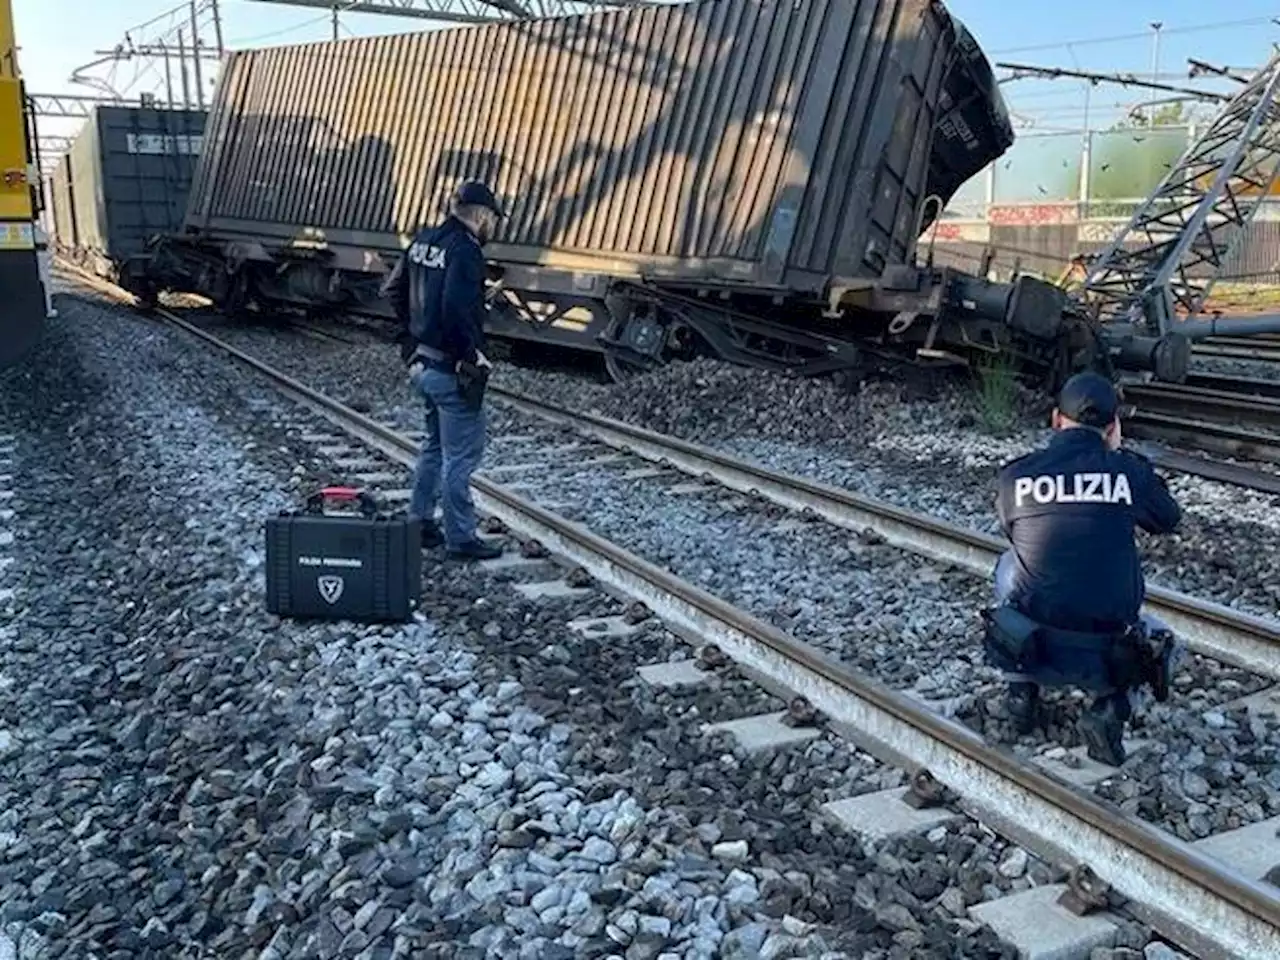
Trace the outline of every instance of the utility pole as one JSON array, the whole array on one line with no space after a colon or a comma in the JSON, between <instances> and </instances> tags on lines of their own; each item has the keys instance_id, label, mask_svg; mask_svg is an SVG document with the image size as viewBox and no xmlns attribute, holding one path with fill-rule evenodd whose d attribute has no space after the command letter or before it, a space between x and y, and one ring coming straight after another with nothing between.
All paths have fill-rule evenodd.
<instances>
[{"instance_id":1,"label":"utility pole","mask_svg":"<svg viewBox=\"0 0 1280 960\"><path fill-rule=\"evenodd\" d=\"M167 97L167 104L170 110L175 107L174 99L173 82L171 66L171 59L168 47L162 40L160 45L164 62L165 77Z\"/></svg>"},{"instance_id":2,"label":"utility pole","mask_svg":"<svg viewBox=\"0 0 1280 960\"><path fill-rule=\"evenodd\" d=\"M219 0L210 0L214 26L216 47L219 58L221 59L225 52L219 4Z\"/></svg>"},{"instance_id":3,"label":"utility pole","mask_svg":"<svg viewBox=\"0 0 1280 960\"><path fill-rule=\"evenodd\" d=\"M1084 95L1084 124L1079 190L1081 208L1080 217L1089 217L1089 205L1091 186L1092 135L1090 124L1091 96L1094 82L1086 81Z\"/></svg>"},{"instance_id":4,"label":"utility pole","mask_svg":"<svg viewBox=\"0 0 1280 960\"><path fill-rule=\"evenodd\" d=\"M183 94L183 109L190 109L190 94L186 60L184 32L180 27L178 30L178 44L181 74L181 82Z\"/></svg>"},{"instance_id":5,"label":"utility pole","mask_svg":"<svg viewBox=\"0 0 1280 960\"><path fill-rule=\"evenodd\" d=\"M1150 24L1153 30L1152 84L1159 84L1159 73L1160 33L1163 23L1158 21ZM1148 126L1152 128L1155 124L1155 101L1153 101L1149 108Z\"/></svg>"},{"instance_id":6,"label":"utility pole","mask_svg":"<svg viewBox=\"0 0 1280 960\"><path fill-rule=\"evenodd\" d=\"M339 29L340 25L339 18L339 5L335 2L332 8L332 24L333 40L336 41L339 39Z\"/></svg>"},{"instance_id":7,"label":"utility pole","mask_svg":"<svg viewBox=\"0 0 1280 960\"><path fill-rule=\"evenodd\" d=\"M198 108L203 111L205 104L199 51L200 43L200 34L197 16L197 7L196 0L190 0L190 11L192 35L194 74Z\"/></svg>"}]
</instances>

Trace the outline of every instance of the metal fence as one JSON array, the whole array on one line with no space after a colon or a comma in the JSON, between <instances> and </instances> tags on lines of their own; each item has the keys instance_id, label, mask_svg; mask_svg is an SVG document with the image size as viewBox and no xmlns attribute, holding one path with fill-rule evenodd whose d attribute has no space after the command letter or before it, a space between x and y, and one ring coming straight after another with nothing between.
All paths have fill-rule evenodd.
<instances>
[{"instance_id":1,"label":"metal fence","mask_svg":"<svg viewBox=\"0 0 1280 960\"><path fill-rule=\"evenodd\" d=\"M1017 205L1047 205L1074 206L1077 218L1127 218L1136 206L1151 193L1199 134L1194 125L1112 130L1020 134L1012 148L1002 158L966 183L948 205L949 218L986 219L990 208ZM1280 189L1272 192L1280 198Z\"/></svg>"},{"instance_id":2,"label":"metal fence","mask_svg":"<svg viewBox=\"0 0 1280 960\"><path fill-rule=\"evenodd\" d=\"M1193 125L1099 131L1022 134L1005 156L966 183L951 200L936 230L935 261L973 271L981 265L984 255L994 255L992 274L999 276L1019 270L1049 277L1060 275L1073 257L1098 251L1105 246L1177 162L1199 133ZM1236 245L1219 276L1222 281L1256 284L1280 284L1280 189L1272 188L1273 199L1263 204L1249 230ZM922 256L934 237L931 233L922 244Z\"/></svg>"}]
</instances>

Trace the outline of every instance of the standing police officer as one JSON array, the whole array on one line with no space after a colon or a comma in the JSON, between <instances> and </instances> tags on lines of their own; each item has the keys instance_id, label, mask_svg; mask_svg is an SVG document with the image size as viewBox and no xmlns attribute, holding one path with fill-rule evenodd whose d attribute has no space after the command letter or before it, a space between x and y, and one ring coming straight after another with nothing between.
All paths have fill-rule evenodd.
<instances>
[{"instance_id":1,"label":"standing police officer","mask_svg":"<svg viewBox=\"0 0 1280 960\"><path fill-rule=\"evenodd\" d=\"M440 226L420 230L386 282L386 290L403 328L401 339L401 358L409 367L409 378L426 402L426 439L415 471L409 516L421 520L423 547L447 546L449 557L464 559L492 559L502 554L500 548L477 538L475 513L469 486L472 473L481 461L485 443L483 395L490 364L484 355L485 279L486 267L482 247L493 235L503 214L494 193L483 182L464 182L453 196L451 216ZM444 536L434 522L435 504L443 498Z\"/></svg>"},{"instance_id":2,"label":"standing police officer","mask_svg":"<svg viewBox=\"0 0 1280 960\"><path fill-rule=\"evenodd\" d=\"M1167 697L1174 652L1173 636L1159 620L1139 614L1146 589L1134 537L1135 526L1157 535L1173 532L1180 520L1180 509L1146 458L1122 449L1118 397L1111 382L1096 373L1074 375L1063 387L1051 422L1056 433L1047 448L1009 463L999 474L998 515L1012 548L1002 556L996 570L996 609L987 612L986 649L989 661L1004 672L1010 684L1009 708L1021 734L1035 727L1040 686L1076 685L1094 692L1095 698L1080 720L1079 729L1091 758L1117 767L1125 760L1122 731L1132 712L1130 692L1149 683L1160 701Z\"/></svg>"}]
</instances>

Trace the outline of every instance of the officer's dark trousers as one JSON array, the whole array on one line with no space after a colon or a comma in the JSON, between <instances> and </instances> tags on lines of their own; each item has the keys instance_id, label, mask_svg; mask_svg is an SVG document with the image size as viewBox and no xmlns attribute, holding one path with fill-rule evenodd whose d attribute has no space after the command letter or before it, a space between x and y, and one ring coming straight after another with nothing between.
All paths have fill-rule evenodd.
<instances>
[{"instance_id":1,"label":"officer's dark trousers","mask_svg":"<svg viewBox=\"0 0 1280 960\"><path fill-rule=\"evenodd\" d=\"M483 457L486 433L484 410L468 407L459 391L457 375L435 368L427 368L414 382L426 405L426 436L414 476L409 516L428 523L432 522L437 501L443 501L444 539L450 548L476 540L476 517L470 491L470 478Z\"/></svg>"},{"instance_id":2,"label":"officer's dark trousers","mask_svg":"<svg viewBox=\"0 0 1280 960\"><path fill-rule=\"evenodd\" d=\"M1082 664L1082 668L1074 679L1074 684L1095 694L1095 705L1101 707L1108 701L1114 701L1118 713L1126 721L1140 705L1136 690L1119 689L1109 685L1100 664L1096 670L1091 670L1088 665ZM1005 551L997 564L995 572L994 597L997 604L1004 604L1014 589L1015 561L1012 551ZM1025 683L1040 685L1059 685L1056 679L1046 682L1046 677L1030 674L1006 672L1004 677L1010 684ZM1141 614L1142 625L1148 635L1169 629L1160 619L1147 614ZM1166 671L1171 673L1183 650L1179 647L1170 653Z\"/></svg>"}]
</instances>

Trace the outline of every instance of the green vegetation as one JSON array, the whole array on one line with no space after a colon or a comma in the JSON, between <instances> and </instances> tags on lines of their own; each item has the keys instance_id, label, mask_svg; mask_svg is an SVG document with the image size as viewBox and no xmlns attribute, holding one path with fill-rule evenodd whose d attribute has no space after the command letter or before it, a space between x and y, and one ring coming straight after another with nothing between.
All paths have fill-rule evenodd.
<instances>
[{"instance_id":1,"label":"green vegetation","mask_svg":"<svg viewBox=\"0 0 1280 960\"><path fill-rule=\"evenodd\" d=\"M1181 126L1200 125L1209 121L1210 117L1204 110L1196 107L1188 108L1186 100L1157 105L1153 114L1154 124L1148 124L1146 108L1136 108L1127 116L1114 125L1113 129L1129 129L1168 126Z\"/></svg>"},{"instance_id":2,"label":"green vegetation","mask_svg":"<svg viewBox=\"0 0 1280 960\"><path fill-rule=\"evenodd\" d=\"M1017 391L1016 368L1011 359L1002 352L979 362L976 371L978 382L977 397L978 415L985 429L994 434L1003 434L1009 432L1015 424L1017 413Z\"/></svg>"}]
</instances>

